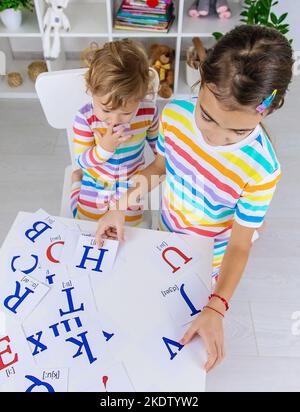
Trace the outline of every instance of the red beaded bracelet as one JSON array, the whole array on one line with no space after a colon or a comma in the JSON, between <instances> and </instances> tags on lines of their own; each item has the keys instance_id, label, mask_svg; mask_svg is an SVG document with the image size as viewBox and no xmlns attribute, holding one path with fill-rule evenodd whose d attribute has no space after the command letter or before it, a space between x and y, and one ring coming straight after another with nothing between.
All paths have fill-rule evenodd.
<instances>
[{"instance_id":1,"label":"red beaded bracelet","mask_svg":"<svg viewBox=\"0 0 300 412\"><path fill-rule=\"evenodd\" d=\"M229 307L228 303L226 299L216 294L211 294L209 297L209 301L214 297L215 297L221 300L224 304L225 306L227 312L229 308Z\"/></svg>"},{"instance_id":2,"label":"red beaded bracelet","mask_svg":"<svg viewBox=\"0 0 300 412\"><path fill-rule=\"evenodd\" d=\"M220 315L224 318L224 315L222 313L215 309L211 307L206 305L206 307L205 305L203 309L207 308L212 310L219 314Z\"/></svg>"}]
</instances>

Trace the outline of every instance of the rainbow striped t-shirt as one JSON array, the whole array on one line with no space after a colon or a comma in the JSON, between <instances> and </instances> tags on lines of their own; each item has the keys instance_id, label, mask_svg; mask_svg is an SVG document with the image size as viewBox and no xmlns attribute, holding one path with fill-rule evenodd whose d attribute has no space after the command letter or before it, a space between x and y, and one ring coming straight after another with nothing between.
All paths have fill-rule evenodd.
<instances>
[{"instance_id":1,"label":"rainbow striped t-shirt","mask_svg":"<svg viewBox=\"0 0 300 412\"><path fill-rule=\"evenodd\" d=\"M241 225L257 229L262 223L271 201L278 181L281 175L281 169L272 144L260 125L246 138L235 144L223 146L212 146L206 143L201 132L196 124L195 117L196 98L189 101L175 100L166 105L161 115L160 128L157 144L157 150L159 154L165 157L166 169L165 189L162 200L161 222L161 228L181 233L192 234L214 237L215 241L214 270L219 269L230 235L234 220Z\"/></svg>"},{"instance_id":2,"label":"rainbow striped t-shirt","mask_svg":"<svg viewBox=\"0 0 300 412\"><path fill-rule=\"evenodd\" d=\"M137 110L130 122L130 129L127 133L132 134L132 138L124 144L120 145L113 153L102 148L99 143L98 138L93 132L94 129L98 130L102 136L107 131L107 124L95 116L92 102L85 105L77 112L73 126L73 148L76 162L83 172L83 177L80 190L71 200L71 208L76 211L76 218L97 220L107 212L110 200L119 196L128 189L128 180L135 174L140 172L143 168L145 163L144 152L146 141L148 142L152 150L156 155L156 143L158 135L159 118L158 109L154 102L146 99L140 102ZM127 221L138 222L142 217L141 211L128 210Z\"/></svg>"}]
</instances>

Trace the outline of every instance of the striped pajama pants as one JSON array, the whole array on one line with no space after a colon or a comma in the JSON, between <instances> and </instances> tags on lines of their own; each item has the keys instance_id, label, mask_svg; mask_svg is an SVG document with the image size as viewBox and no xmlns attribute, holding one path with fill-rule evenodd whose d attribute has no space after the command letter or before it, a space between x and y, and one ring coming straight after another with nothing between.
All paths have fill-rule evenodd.
<instances>
[{"instance_id":1,"label":"striped pajama pants","mask_svg":"<svg viewBox=\"0 0 300 412\"><path fill-rule=\"evenodd\" d=\"M115 196L118 198L123 192L127 190L128 186L126 182L104 182L97 180L97 182L90 176L86 173L83 173L83 177L82 181L74 182L72 183L70 204L72 213L74 218L82 220L87 220L98 221L108 210L109 201ZM140 225L143 219L143 210L141 206L137 206L135 207L130 207L125 213L125 217L126 225L132 226L136 226Z\"/></svg>"}]
</instances>

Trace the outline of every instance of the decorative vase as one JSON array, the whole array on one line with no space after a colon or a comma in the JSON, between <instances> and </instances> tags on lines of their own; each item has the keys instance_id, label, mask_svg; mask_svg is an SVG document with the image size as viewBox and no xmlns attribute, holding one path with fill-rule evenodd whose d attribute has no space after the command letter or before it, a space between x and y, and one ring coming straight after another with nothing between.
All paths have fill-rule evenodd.
<instances>
[{"instance_id":1,"label":"decorative vase","mask_svg":"<svg viewBox=\"0 0 300 412\"><path fill-rule=\"evenodd\" d=\"M6 27L7 29L11 30L15 30L19 28L21 24L22 20L22 14L21 10L15 10L11 8L0 12L0 16L3 23Z\"/></svg>"}]
</instances>

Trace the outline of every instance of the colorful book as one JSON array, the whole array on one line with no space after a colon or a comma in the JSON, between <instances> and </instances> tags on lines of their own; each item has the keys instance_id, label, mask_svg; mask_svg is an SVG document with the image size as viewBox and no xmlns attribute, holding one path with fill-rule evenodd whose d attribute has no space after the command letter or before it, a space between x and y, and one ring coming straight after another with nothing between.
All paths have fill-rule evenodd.
<instances>
[{"instance_id":1,"label":"colorful book","mask_svg":"<svg viewBox=\"0 0 300 412\"><path fill-rule=\"evenodd\" d=\"M141 30L150 31L167 32L169 31L174 20L174 5L172 0L159 0L157 5L154 7L149 7L146 0L123 0L121 5L116 15L114 27L116 29L131 30Z\"/></svg>"}]
</instances>

